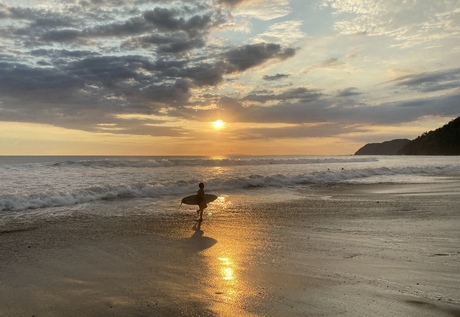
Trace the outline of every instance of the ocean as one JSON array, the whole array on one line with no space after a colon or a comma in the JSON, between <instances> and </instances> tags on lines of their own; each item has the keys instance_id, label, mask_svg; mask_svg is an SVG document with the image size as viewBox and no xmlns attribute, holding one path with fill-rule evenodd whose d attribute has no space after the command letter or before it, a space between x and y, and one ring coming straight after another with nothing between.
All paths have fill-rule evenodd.
<instances>
[{"instance_id":1,"label":"ocean","mask_svg":"<svg viewBox=\"0 0 460 317\"><path fill-rule=\"evenodd\" d=\"M195 157L169 156L141 157L23 156L19 157L3 156L0 160L0 228L6 229L13 223L60 217L82 213L91 213L103 216L117 216L152 213L167 214L194 212L194 206L180 206L180 198L197 192L199 182L205 183L205 192L218 195L219 199L208 207L209 214L223 212L229 208L257 203L280 201L304 197L316 187L330 184L423 183L448 181L450 177L460 176L460 158L455 156L246 156L224 157Z\"/></svg>"}]
</instances>

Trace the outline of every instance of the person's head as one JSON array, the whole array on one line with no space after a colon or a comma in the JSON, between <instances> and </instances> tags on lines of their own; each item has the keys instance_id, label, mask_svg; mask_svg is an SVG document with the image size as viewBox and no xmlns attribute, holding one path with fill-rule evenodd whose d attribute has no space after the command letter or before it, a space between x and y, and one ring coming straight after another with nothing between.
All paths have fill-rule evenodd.
<instances>
[{"instance_id":1,"label":"person's head","mask_svg":"<svg viewBox=\"0 0 460 317\"><path fill-rule=\"evenodd\" d=\"M204 184L203 183L199 183L199 188L203 189L204 188Z\"/></svg>"}]
</instances>

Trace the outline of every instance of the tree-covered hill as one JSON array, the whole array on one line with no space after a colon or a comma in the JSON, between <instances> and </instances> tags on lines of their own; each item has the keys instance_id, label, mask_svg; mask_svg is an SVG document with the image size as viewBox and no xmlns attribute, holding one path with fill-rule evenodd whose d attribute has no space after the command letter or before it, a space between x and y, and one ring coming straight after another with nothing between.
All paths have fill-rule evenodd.
<instances>
[{"instance_id":1,"label":"tree-covered hill","mask_svg":"<svg viewBox=\"0 0 460 317\"><path fill-rule=\"evenodd\" d=\"M427 132L413 140L397 153L401 155L460 155L460 116L442 127L434 131Z\"/></svg>"},{"instance_id":2,"label":"tree-covered hill","mask_svg":"<svg viewBox=\"0 0 460 317\"><path fill-rule=\"evenodd\" d=\"M394 139L396 140L381 142L383 143L371 143L367 144L358 150L354 155L395 155L411 141L408 139Z\"/></svg>"}]
</instances>

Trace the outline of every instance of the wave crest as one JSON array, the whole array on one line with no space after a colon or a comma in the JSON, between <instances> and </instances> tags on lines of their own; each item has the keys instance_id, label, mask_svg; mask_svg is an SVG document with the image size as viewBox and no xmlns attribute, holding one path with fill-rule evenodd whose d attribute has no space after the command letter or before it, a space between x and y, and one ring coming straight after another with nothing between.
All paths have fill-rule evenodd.
<instances>
[{"instance_id":1,"label":"wave crest","mask_svg":"<svg viewBox=\"0 0 460 317\"><path fill-rule=\"evenodd\" d=\"M14 211L39 208L67 206L105 199L134 198L150 197L154 198L170 196L180 197L196 190L197 179L171 181L169 182L120 184L116 185L103 184L84 188L70 189L66 191L61 190L51 191L44 190L33 194L21 193L0 194L0 211L7 210ZM273 187L292 187L311 184L328 183L335 183L378 176L390 175L444 175L453 172L458 172L454 166L434 166L430 168L419 167L390 168L386 167L330 171L320 171L292 176L282 174L268 175L251 175L242 177L224 178L215 178L206 180L207 187L215 193L250 188Z\"/></svg>"}]
</instances>

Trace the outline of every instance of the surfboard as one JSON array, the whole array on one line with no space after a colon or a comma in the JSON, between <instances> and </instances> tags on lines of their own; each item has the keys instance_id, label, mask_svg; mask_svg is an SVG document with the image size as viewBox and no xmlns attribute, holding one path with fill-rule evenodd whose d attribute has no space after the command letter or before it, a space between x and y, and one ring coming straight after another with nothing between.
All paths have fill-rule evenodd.
<instances>
[{"instance_id":1,"label":"surfboard","mask_svg":"<svg viewBox=\"0 0 460 317\"><path fill-rule=\"evenodd\" d=\"M192 195L182 198L181 203L182 204L194 205L198 205L198 196L196 195ZM211 194L204 194L204 196L206 203L208 203L212 202L218 198L218 196Z\"/></svg>"}]
</instances>

